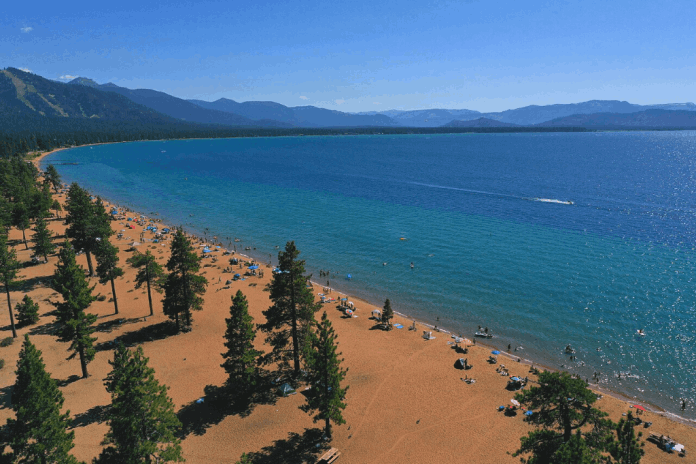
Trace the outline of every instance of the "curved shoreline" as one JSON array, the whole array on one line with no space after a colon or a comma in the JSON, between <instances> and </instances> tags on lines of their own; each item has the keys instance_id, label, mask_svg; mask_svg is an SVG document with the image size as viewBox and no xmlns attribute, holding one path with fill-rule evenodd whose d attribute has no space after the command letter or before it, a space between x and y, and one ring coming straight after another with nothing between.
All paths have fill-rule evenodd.
<instances>
[{"instance_id":1,"label":"curved shoreline","mask_svg":"<svg viewBox=\"0 0 696 464\"><path fill-rule=\"evenodd\" d=\"M648 402L638 401L625 395L604 387L597 384L589 384L593 389L604 394L606 394L626 403L647 405L650 411L663 416L671 420L696 428L696 420L689 419L667 411L660 407L652 404ZM564 369L555 368L551 368L543 364L539 364L533 360L512 355L501 350L501 354L509 358L513 361L520 359L520 363L532 366L537 366L544 369L555 371L568 371ZM437 326L429 320L418 320L418 323L431 330L435 330L450 335L452 332L441 326L437 329ZM44 153L32 160L37 166L49 155L65 150L78 147L65 147ZM396 314L408 322L415 320L414 318L402 313L394 311ZM380 307L361 298L354 298L369 306ZM494 346L484 342L476 344L488 348L494 348ZM322 285L316 282L311 282L321 290ZM92 146L105 144L104 142L99 144L90 144L82 146ZM129 142L108 142L111 143L131 143ZM162 222L167 222L166 218L162 218ZM260 256L267 254L259 252ZM348 295L341 291L341 295ZM238 253L242 256L247 256L240 253Z\"/></svg>"}]
</instances>

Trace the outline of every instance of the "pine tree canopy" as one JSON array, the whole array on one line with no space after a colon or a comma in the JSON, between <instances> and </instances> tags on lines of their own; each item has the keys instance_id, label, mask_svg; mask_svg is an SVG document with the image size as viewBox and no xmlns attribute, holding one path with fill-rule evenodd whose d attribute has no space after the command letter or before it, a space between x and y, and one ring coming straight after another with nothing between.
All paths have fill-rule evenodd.
<instances>
[{"instance_id":1,"label":"pine tree canopy","mask_svg":"<svg viewBox=\"0 0 696 464\"><path fill-rule=\"evenodd\" d=\"M296 248L294 241L287 242L284 252L280 251L278 256L280 272L275 273L271 282L268 287L273 304L263 313L266 318L266 323L259 325L260 330L267 334L266 342L272 346L272 351L264 359L265 363L278 362L282 368L287 368L292 360L295 376L300 374L300 359L310 331L311 323L315 320L314 315L321 305L315 301L315 296L307 285L308 277L304 275L305 269L305 261L296 259L301 252Z\"/></svg>"},{"instance_id":2,"label":"pine tree canopy","mask_svg":"<svg viewBox=\"0 0 696 464\"><path fill-rule=\"evenodd\" d=\"M188 238L181 229L177 229L171 244L171 254L166 266L169 272L164 286L165 296L163 303L164 313L176 322L178 331L182 323L184 328L190 330L192 320L191 311L202 309L203 299L200 295L205 293L207 281L203 276L197 275L200 269L200 258L196 253Z\"/></svg>"},{"instance_id":3,"label":"pine tree canopy","mask_svg":"<svg viewBox=\"0 0 696 464\"><path fill-rule=\"evenodd\" d=\"M59 253L59 258L52 282L52 288L63 296L63 301L56 304L58 311L58 320L60 327L58 332L60 341L71 343L69 350L73 352L69 360L79 354L82 366L83 377L88 377L86 365L94 358L95 351L92 343L97 339L90 336L94 331L92 325L96 320L96 316L85 311L95 299L92 293L94 287L90 287L86 279L83 268L76 263L74 250L67 239Z\"/></svg>"},{"instance_id":4,"label":"pine tree canopy","mask_svg":"<svg viewBox=\"0 0 696 464\"><path fill-rule=\"evenodd\" d=\"M8 427L11 432L10 445L13 450L15 463L56 463L75 464L79 462L68 453L73 447L74 432L67 432L71 424L69 413L61 414L64 399L56 383L47 373L39 350L30 341L27 335L19 355L16 374L17 376L12 395L12 407L16 414L16 419L8 419Z\"/></svg>"},{"instance_id":5,"label":"pine tree canopy","mask_svg":"<svg viewBox=\"0 0 696 464\"><path fill-rule=\"evenodd\" d=\"M105 444L109 445L102 454L99 461L103 463L136 464L148 462L184 462L179 439L175 435L181 429L181 424L174 410L174 404L167 394L167 386L159 384L155 377L155 371L148 366L148 358L144 357L142 347L130 351L120 343L114 353L114 362L110 361L112 369L105 381L106 387L112 398L112 404L108 416L109 429L105 438Z\"/></svg>"},{"instance_id":6,"label":"pine tree canopy","mask_svg":"<svg viewBox=\"0 0 696 464\"><path fill-rule=\"evenodd\" d=\"M257 360L261 353L254 348L255 334L253 320L248 311L248 304L246 298L239 289L232 300L230 311L230 317L226 319L227 327L224 346L228 349L222 355L225 360L222 366L228 374L228 385L244 390L254 385L257 368Z\"/></svg>"},{"instance_id":7,"label":"pine tree canopy","mask_svg":"<svg viewBox=\"0 0 696 464\"><path fill-rule=\"evenodd\" d=\"M307 350L307 380L311 387L310 393L307 397L307 404L301 408L307 412L314 414L313 418L315 422L321 420L325 420L325 434L331 438L331 422L340 425L346 423L341 412L347 405L343 402L348 387L342 387L341 383L345 378L347 371L340 367L343 359L338 357L342 354L337 352L336 335L331 323L328 319L326 312L324 312L320 323L316 324L316 330L310 335L310 343Z\"/></svg>"}]
</instances>

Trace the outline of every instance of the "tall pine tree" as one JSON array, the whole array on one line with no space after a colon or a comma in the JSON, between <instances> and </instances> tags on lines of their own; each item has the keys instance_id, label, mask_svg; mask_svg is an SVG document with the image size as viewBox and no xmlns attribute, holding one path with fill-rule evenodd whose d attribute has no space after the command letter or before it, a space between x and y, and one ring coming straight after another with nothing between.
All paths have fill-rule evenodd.
<instances>
[{"instance_id":1,"label":"tall pine tree","mask_svg":"<svg viewBox=\"0 0 696 464\"><path fill-rule=\"evenodd\" d=\"M150 316L154 315L152 300L151 289L153 286L155 290L161 293L163 285L164 273L162 266L156 261L155 257L148 249L145 254L137 253L127 259L127 263L133 267L139 269L134 280L136 289L140 289L143 284L146 284L147 288Z\"/></svg>"},{"instance_id":2,"label":"tall pine tree","mask_svg":"<svg viewBox=\"0 0 696 464\"><path fill-rule=\"evenodd\" d=\"M272 351L264 359L265 363L277 362L283 367L288 367L291 360L293 364L293 372L296 377L300 374L300 358L316 312L321 305L317 303L311 289L307 287L307 278L305 274L304 260L297 260L300 253L293 240L286 244L285 250L278 254L280 272L276 273L268 287L270 291L270 298L273 304L263 313L267 320L264 324L258 326L267 335L266 342L272 346Z\"/></svg>"},{"instance_id":3,"label":"tall pine tree","mask_svg":"<svg viewBox=\"0 0 696 464\"><path fill-rule=\"evenodd\" d=\"M346 423L341 412L347 405L343 402L348 388L341 385L345 377L347 370L343 370L340 365L343 360L338 357L342 354L337 352L336 336L325 311L320 323L316 324L316 330L310 337L311 342L307 348L307 369L308 373L307 380L311 387L310 393L307 397L307 404L301 407L304 411L314 414L314 421L325 420L325 435L331 439L331 422L340 425Z\"/></svg>"},{"instance_id":4,"label":"tall pine tree","mask_svg":"<svg viewBox=\"0 0 696 464\"><path fill-rule=\"evenodd\" d=\"M75 464L79 462L68 453L73 447L74 432L67 432L71 424L69 413L61 414L64 399L55 380L51 379L45 368L40 352L30 341L27 334L19 355L16 374L17 376L12 395L12 407L16 414L16 419L8 419L8 427L10 431L10 445L13 451L14 462L23 463L56 463Z\"/></svg>"},{"instance_id":5,"label":"tall pine tree","mask_svg":"<svg viewBox=\"0 0 696 464\"><path fill-rule=\"evenodd\" d=\"M227 351L221 355L225 360L222 366L228 375L227 384L242 391L246 391L255 384L257 369L257 361L261 353L254 348L253 342L255 338L253 319L248 311L248 304L246 298L239 289L232 300L230 311L230 318L226 318L227 328L224 338Z\"/></svg>"},{"instance_id":6,"label":"tall pine tree","mask_svg":"<svg viewBox=\"0 0 696 464\"><path fill-rule=\"evenodd\" d=\"M112 404L108 414L109 429L105 438L105 444L110 445L102 453L98 462L105 464L133 464L157 462L184 462L180 442L175 435L181 429L181 424L174 410L174 404L167 394L167 387L159 384L155 377L154 369L147 366L148 358L144 357L142 347L130 351L120 343L114 353L114 362L109 361L113 369L106 378L105 385L112 398Z\"/></svg>"},{"instance_id":7,"label":"tall pine tree","mask_svg":"<svg viewBox=\"0 0 696 464\"><path fill-rule=\"evenodd\" d=\"M19 269L20 265L16 258L16 252L10 248L5 235L0 234L0 281L4 286L7 298L8 309L9 313L13 337L17 339L14 317L12 309L10 294L10 288L17 276L17 270Z\"/></svg>"},{"instance_id":8,"label":"tall pine tree","mask_svg":"<svg viewBox=\"0 0 696 464\"><path fill-rule=\"evenodd\" d=\"M118 307L117 296L115 290L115 286L114 279L123 276L124 272L121 268L117 266L119 260L118 253L118 248L110 243L108 239L105 238L100 240L95 250L95 256L98 264L96 270L100 283L104 284L110 282L111 284L115 313L119 314Z\"/></svg>"},{"instance_id":9,"label":"tall pine tree","mask_svg":"<svg viewBox=\"0 0 696 464\"><path fill-rule=\"evenodd\" d=\"M52 241L52 232L48 229L46 221L43 217L36 218L33 238L34 245L33 250L37 256L43 256L47 263L47 256L55 251L56 247Z\"/></svg>"},{"instance_id":10,"label":"tall pine tree","mask_svg":"<svg viewBox=\"0 0 696 464\"><path fill-rule=\"evenodd\" d=\"M84 312L96 298L91 294L94 287L90 287L86 279L83 268L76 263L74 250L67 239L59 253L59 258L52 281L52 288L63 296L63 302L55 304L58 310L58 320L60 327L58 332L60 341L71 343L69 349L72 353L69 359L79 356L81 364L83 378L88 378L87 364L94 359L95 351L93 344L96 338L90 336L94 331L92 324L98 319L95 315Z\"/></svg>"},{"instance_id":11,"label":"tall pine tree","mask_svg":"<svg viewBox=\"0 0 696 464\"><path fill-rule=\"evenodd\" d=\"M54 165L49 164L44 173L44 179L47 183L53 187L57 194L59 188L61 184L61 177Z\"/></svg>"},{"instance_id":12,"label":"tall pine tree","mask_svg":"<svg viewBox=\"0 0 696 464\"><path fill-rule=\"evenodd\" d=\"M108 239L113 233L108 215L101 200L93 202L88 192L80 187L77 183L73 183L69 189L66 204L67 214L65 219L67 224L66 235L70 240L76 250L84 250L87 260L90 277L95 275L92 261L92 257L98 245L100 240Z\"/></svg>"},{"instance_id":13,"label":"tall pine tree","mask_svg":"<svg viewBox=\"0 0 696 464\"><path fill-rule=\"evenodd\" d=\"M177 229L171 244L171 254L166 266L169 272L164 285L165 295L163 303L164 313L176 322L177 331L181 330L181 323L185 330L190 330L192 321L191 311L202 309L203 299L200 295L205 293L207 281L203 276L197 275L200 269L200 260L189 240L181 229Z\"/></svg>"}]
</instances>

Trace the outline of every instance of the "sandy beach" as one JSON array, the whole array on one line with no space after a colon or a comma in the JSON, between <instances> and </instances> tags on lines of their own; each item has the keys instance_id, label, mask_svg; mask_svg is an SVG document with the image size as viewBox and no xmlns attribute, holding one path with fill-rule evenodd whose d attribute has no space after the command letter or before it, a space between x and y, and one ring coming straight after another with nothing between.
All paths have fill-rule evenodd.
<instances>
[{"instance_id":1,"label":"sandy beach","mask_svg":"<svg viewBox=\"0 0 696 464\"><path fill-rule=\"evenodd\" d=\"M146 289L133 290L135 270L126 265L131 242L138 241L143 228L125 229L126 220L112 221L114 232L125 231L122 239L112 238L126 275L116 281L120 314L114 315L110 284L102 285L93 277L94 294L107 296L105 301L95 301L88 311L97 315L97 356L89 366L90 378L81 380L79 360L67 360L67 345L55 341L51 301L57 301L59 295L45 285L55 269L56 257L50 255L48 263L25 267L19 272L25 286L10 293L13 307L28 293L40 305L40 323L17 330L22 338L26 332L41 351L48 370L59 381L74 423L75 441L74 456L87 462L99 454L105 431L104 410L111 400L102 382L110 369L113 341L118 338L133 346L141 344L160 382L166 384L184 425L183 454L189 463L234 463L244 451L255 453L256 462L303 462L287 460L288 450L307 449L307 462L314 462L309 451L316 450L314 429L321 426L297 408L305 402L302 393L265 401L246 411L224 411L213 402L215 389L223 384L226 376L222 368L223 335L231 297L240 288L246 296L255 323L264 322L262 313L270 304L267 292L262 290L272 277L271 270L262 266L265 275L225 284L232 274L222 272L231 256L214 253L218 260L204 259L202 271L209 282L203 311L194 313L193 331L172 336L161 331L168 319L162 313L161 295L153 293L155 316L149 317ZM524 422L521 414L510 418L497 410L500 405L507 405L515 394L505 389L508 379L496 371L497 365L486 363L491 349L480 345L471 347L466 355L456 353L449 333L433 331L434 340L421 338L427 327L419 322L415 331L408 330L412 320L399 316L394 319L405 327L387 332L376 329L370 313L382 302L366 302L347 296L355 303L357 317L348 318L332 302L323 306L335 328L348 372L345 383L350 386L346 399L345 425L335 427L332 445L341 451L340 463L418 463L441 462L514 463L520 459L511 456L531 426ZM643 432L669 435L685 445L690 455L696 451L696 429L655 412L646 412L641 418L654 424ZM2 395L1 422L12 416L10 395L21 339L0 351L6 365L0 372ZM632 404L607 394L596 404L617 422ZM656 445L646 441L644 463L685 462L677 455L663 452ZM145 241L137 248L151 250L162 264L166 262L170 246L166 240L160 243ZM30 261L31 252L20 242L22 232L13 229L9 234L21 262ZM533 377L527 364L500 357L512 375ZM60 219L48 222L59 243L63 238L65 226ZM4 337L11 335L6 304L1 305ZM454 363L463 355L474 367L466 372L455 368ZM258 349L268 351L260 333L255 341ZM461 380L464 375L477 379L472 385ZM86 268L86 256L80 255L77 262ZM344 296L334 291L326 296L337 298ZM323 293L322 287L314 285L315 294ZM144 238L154 238L148 231Z\"/></svg>"}]
</instances>

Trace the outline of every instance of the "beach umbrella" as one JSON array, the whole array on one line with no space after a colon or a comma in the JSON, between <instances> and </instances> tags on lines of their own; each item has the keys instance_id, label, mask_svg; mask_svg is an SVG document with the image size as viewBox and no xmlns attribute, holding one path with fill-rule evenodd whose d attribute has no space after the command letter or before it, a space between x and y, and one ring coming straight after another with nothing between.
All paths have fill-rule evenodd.
<instances>
[{"instance_id":1,"label":"beach umbrella","mask_svg":"<svg viewBox=\"0 0 696 464\"><path fill-rule=\"evenodd\" d=\"M341 298L341 301L347 301L347 298Z\"/></svg>"},{"instance_id":2,"label":"beach umbrella","mask_svg":"<svg viewBox=\"0 0 696 464\"><path fill-rule=\"evenodd\" d=\"M523 414L526 416L530 416L533 415L533 412L531 411L527 411Z\"/></svg>"},{"instance_id":3,"label":"beach umbrella","mask_svg":"<svg viewBox=\"0 0 696 464\"><path fill-rule=\"evenodd\" d=\"M497 350L493 350L491 353L494 355L499 355L500 353L501 352Z\"/></svg>"},{"instance_id":4,"label":"beach umbrella","mask_svg":"<svg viewBox=\"0 0 696 464\"><path fill-rule=\"evenodd\" d=\"M646 411L647 410L643 407L639 405L633 405L633 407L637 409L642 411Z\"/></svg>"},{"instance_id":5,"label":"beach umbrella","mask_svg":"<svg viewBox=\"0 0 696 464\"><path fill-rule=\"evenodd\" d=\"M251 267L250 265L248 269L251 270L255 270L259 268L258 265L252 265Z\"/></svg>"},{"instance_id":6,"label":"beach umbrella","mask_svg":"<svg viewBox=\"0 0 696 464\"><path fill-rule=\"evenodd\" d=\"M513 405L517 407L521 406L520 405L520 404L517 400L513 399L510 400Z\"/></svg>"}]
</instances>

